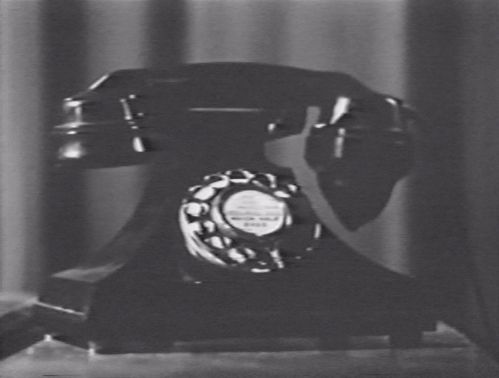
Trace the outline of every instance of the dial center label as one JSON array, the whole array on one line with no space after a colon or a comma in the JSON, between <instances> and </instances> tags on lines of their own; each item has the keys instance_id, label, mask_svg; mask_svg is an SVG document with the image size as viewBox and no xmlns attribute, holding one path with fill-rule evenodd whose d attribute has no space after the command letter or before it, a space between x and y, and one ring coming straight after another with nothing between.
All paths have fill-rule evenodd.
<instances>
[{"instance_id":1,"label":"dial center label","mask_svg":"<svg viewBox=\"0 0 499 378\"><path fill-rule=\"evenodd\" d=\"M270 234L282 228L285 222L287 213L287 208L286 204L270 195L257 190L243 190L232 195L226 200L222 207L222 211L227 222L232 226L240 230L259 236Z\"/></svg>"}]
</instances>

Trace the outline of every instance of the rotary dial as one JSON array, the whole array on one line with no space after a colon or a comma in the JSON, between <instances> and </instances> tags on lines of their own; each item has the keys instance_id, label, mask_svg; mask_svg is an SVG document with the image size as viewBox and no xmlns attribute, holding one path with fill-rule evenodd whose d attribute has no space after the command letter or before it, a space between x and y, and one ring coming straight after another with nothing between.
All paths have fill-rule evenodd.
<instances>
[{"instance_id":1,"label":"rotary dial","mask_svg":"<svg viewBox=\"0 0 499 378\"><path fill-rule=\"evenodd\" d=\"M282 269L311 253L316 240L320 237L321 226L313 220L306 200L295 183L268 173L254 172L242 169L237 169L205 176L201 185L190 188L180 207L179 216L180 225L188 252L196 258L221 267L256 273L264 273Z\"/></svg>"}]
</instances>

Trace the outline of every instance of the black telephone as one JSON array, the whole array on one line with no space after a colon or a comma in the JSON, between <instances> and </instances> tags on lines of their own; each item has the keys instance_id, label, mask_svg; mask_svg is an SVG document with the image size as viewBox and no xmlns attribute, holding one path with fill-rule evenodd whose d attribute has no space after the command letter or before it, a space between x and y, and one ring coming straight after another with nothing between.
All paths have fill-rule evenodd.
<instances>
[{"instance_id":1,"label":"black telephone","mask_svg":"<svg viewBox=\"0 0 499 378\"><path fill-rule=\"evenodd\" d=\"M87 90L63 101L66 122L54 128L58 164L79 167L99 167L143 163L151 157L155 161L153 176L132 218L108 245L76 267L51 276L36 306L38 319L54 334L105 353L168 349L174 341L239 336L316 336L323 340L341 340L353 334L390 334L395 345L417 343L423 330L432 328L435 320L426 306L426 294L412 279L379 266L360 255L335 233L336 222L352 232L376 218L386 205L395 184L412 170L414 140L409 126L416 115L398 99L373 92L348 75L252 63L207 63L185 65L166 70L123 70L104 77Z\"/></svg>"}]
</instances>

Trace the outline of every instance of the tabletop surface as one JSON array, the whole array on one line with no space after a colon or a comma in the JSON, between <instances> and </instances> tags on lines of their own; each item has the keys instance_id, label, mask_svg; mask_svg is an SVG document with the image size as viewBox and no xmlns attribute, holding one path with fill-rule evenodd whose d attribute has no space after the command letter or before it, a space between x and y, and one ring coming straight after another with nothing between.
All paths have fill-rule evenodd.
<instances>
[{"instance_id":1,"label":"tabletop surface","mask_svg":"<svg viewBox=\"0 0 499 378\"><path fill-rule=\"evenodd\" d=\"M436 378L469 377L490 378L499 377L499 366L455 330L443 324L439 324L436 332L426 332L422 347L411 349L389 349L387 337L351 337L349 350L325 350L318 347L317 339L283 339L223 340L215 342L177 343L170 353L150 354L97 355L85 350L54 340L49 337L7 358L0 363L0 378L76 377L81 378L112 378L221 377L341 377L407 377Z\"/></svg>"},{"instance_id":2,"label":"tabletop surface","mask_svg":"<svg viewBox=\"0 0 499 378\"><path fill-rule=\"evenodd\" d=\"M44 338L39 328L25 332L31 328L29 309L34 297L6 296L2 294L0 298L0 352L10 356L0 361L0 378L76 377L81 378L105 378L226 377L281 377L285 378L298 377L364 377L479 378L499 378L499 365L457 331L440 322L435 332L425 332L421 347L409 349L390 349L387 336L359 337L350 337L347 349L328 349L316 339L310 338L231 339L211 341L175 343L169 353L102 355L54 340L47 334Z\"/></svg>"}]
</instances>

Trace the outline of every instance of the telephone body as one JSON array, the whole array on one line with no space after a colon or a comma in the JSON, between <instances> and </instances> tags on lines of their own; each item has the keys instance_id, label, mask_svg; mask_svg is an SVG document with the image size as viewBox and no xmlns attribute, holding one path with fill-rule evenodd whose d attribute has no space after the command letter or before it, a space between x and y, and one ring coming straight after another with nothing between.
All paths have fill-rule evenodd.
<instances>
[{"instance_id":1,"label":"telephone body","mask_svg":"<svg viewBox=\"0 0 499 378\"><path fill-rule=\"evenodd\" d=\"M64 100L65 122L53 129L57 164L78 168L108 167L152 161L152 177L132 217L110 243L75 267L50 276L36 306L37 318L57 337L107 353L168 350L175 341L238 337L311 336L335 345L353 334L389 334L394 345L411 345L419 341L422 331L433 329L435 321L427 291L405 272L364 255L336 230L339 226L347 236L377 220L389 201L398 182L411 174L414 164L415 137L413 131L416 115L401 100L374 92L346 74L323 72L253 63L208 63L183 65L166 70L123 70L107 75L85 91Z\"/></svg>"}]
</instances>

